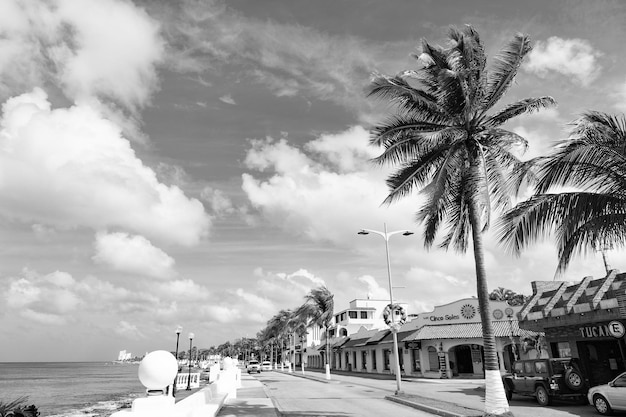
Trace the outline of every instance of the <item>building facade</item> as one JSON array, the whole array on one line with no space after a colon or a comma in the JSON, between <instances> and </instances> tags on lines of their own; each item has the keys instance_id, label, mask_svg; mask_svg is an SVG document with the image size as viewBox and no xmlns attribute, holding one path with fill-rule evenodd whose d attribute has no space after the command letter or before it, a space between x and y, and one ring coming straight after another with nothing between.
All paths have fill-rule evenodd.
<instances>
[{"instance_id":1,"label":"building facade","mask_svg":"<svg viewBox=\"0 0 626 417\"><path fill-rule=\"evenodd\" d=\"M626 333L626 274L613 270L605 277L597 279L586 277L577 283L558 281L532 282L533 295L519 313L520 326L528 330L545 333L545 339L542 343L544 349L550 357L575 357L580 358L583 369L592 386L606 383L622 372L626 370L626 345L624 337Z\"/></svg>"}]
</instances>

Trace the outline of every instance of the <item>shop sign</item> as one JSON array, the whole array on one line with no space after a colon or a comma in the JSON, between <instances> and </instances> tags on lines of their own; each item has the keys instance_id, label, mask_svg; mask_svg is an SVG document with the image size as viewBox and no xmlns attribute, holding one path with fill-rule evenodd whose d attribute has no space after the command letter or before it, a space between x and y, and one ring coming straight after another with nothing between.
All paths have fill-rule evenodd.
<instances>
[{"instance_id":1,"label":"shop sign","mask_svg":"<svg viewBox=\"0 0 626 417\"><path fill-rule=\"evenodd\" d=\"M580 327L579 329L581 337L586 338L594 338L607 337L622 338L626 334L626 330L624 326L621 322L617 321L612 321L605 325L588 326Z\"/></svg>"},{"instance_id":2,"label":"shop sign","mask_svg":"<svg viewBox=\"0 0 626 417\"><path fill-rule=\"evenodd\" d=\"M405 349L421 349L421 341L405 341Z\"/></svg>"}]
</instances>

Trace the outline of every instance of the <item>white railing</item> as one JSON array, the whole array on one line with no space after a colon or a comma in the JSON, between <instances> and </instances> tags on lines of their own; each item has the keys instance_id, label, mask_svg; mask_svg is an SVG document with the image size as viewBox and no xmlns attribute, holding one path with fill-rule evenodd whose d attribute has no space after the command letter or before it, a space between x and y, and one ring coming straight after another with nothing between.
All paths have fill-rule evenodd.
<instances>
[{"instance_id":1,"label":"white railing","mask_svg":"<svg viewBox=\"0 0 626 417\"><path fill-rule=\"evenodd\" d=\"M199 388L200 384L200 373L190 373L182 372L177 374L176 381L176 388L177 390L189 388Z\"/></svg>"}]
</instances>

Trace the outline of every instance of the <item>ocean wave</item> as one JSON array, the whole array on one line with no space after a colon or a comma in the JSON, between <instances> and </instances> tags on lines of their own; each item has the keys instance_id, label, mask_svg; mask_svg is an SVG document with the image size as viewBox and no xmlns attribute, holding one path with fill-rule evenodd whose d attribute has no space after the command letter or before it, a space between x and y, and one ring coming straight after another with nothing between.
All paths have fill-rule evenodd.
<instances>
[{"instance_id":1,"label":"ocean wave","mask_svg":"<svg viewBox=\"0 0 626 417\"><path fill-rule=\"evenodd\" d=\"M63 412L59 414L49 415L44 417L107 417L117 411L131 407L133 399L138 397L140 395L134 395L127 398L118 400L102 401L79 409L69 410Z\"/></svg>"}]
</instances>

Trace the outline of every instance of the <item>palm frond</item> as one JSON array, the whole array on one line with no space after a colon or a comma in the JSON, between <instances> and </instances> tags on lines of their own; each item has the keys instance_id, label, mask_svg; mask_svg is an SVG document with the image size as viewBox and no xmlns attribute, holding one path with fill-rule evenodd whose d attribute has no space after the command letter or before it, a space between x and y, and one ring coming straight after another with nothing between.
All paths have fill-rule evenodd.
<instances>
[{"instance_id":1,"label":"palm frond","mask_svg":"<svg viewBox=\"0 0 626 417\"><path fill-rule=\"evenodd\" d=\"M531 45L529 37L523 34L516 34L500 51L493 59L493 63L488 73L486 92L483 104L484 112L493 107L502 97L511 85L518 70L525 56L531 49Z\"/></svg>"},{"instance_id":2,"label":"palm frond","mask_svg":"<svg viewBox=\"0 0 626 417\"><path fill-rule=\"evenodd\" d=\"M531 113L557 104L555 99L549 96L543 96L545 97L531 98L527 98L508 105L503 109L491 116L487 118L484 124L488 127L496 127L501 125L512 118L524 113Z\"/></svg>"}]
</instances>

